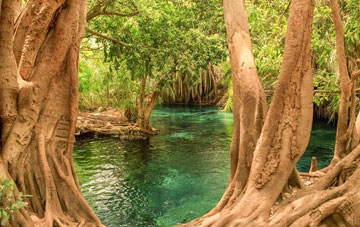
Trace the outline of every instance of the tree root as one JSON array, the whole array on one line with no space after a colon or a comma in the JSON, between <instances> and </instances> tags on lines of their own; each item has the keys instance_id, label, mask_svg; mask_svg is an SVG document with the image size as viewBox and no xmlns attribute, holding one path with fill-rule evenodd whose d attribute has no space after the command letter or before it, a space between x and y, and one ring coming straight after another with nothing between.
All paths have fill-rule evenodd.
<instances>
[{"instance_id":1,"label":"tree root","mask_svg":"<svg viewBox=\"0 0 360 227\"><path fill-rule=\"evenodd\" d=\"M343 197L336 198L327 202L323 204L317 208L312 210L305 215L298 219L292 224L291 223L290 227L298 227L307 226L314 227L319 226L322 221L334 213L334 212L342 203L346 201L346 196L341 196Z\"/></svg>"},{"instance_id":2,"label":"tree root","mask_svg":"<svg viewBox=\"0 0 360 227\"><path fill-rule=\"evenodd\" d=\"M92 226L96 227L100 227L103 225L99 226L95 225L92 223L86 222L86 220L76 221L75 221L70 218L63 215L55 215L57 214L51 212L47 212L46 216L43 218L39 218L35 215L31 216L34 226L40 226L51 227L55 226L64 227L78 227L87 226L92 227Z\"/></svg>"},{"instance_id":3,"label":"tree root","mask_svg":"<svg viewBox=\"0 0 360 227\"><path fill-rule=\"evenodd\" d=\"M159 132L154 129L148 130L144 130L132 123L130 123L121 111L115 111L111 110L106 112L98 113L80 113L78 117L76 130L75 133L77 135L94 134L98 135L114 135L118 136L122 139L126 139L130 140L135 139L144 139L148 138L148 136L157 134Z\"/></svg>"}]
</instances>

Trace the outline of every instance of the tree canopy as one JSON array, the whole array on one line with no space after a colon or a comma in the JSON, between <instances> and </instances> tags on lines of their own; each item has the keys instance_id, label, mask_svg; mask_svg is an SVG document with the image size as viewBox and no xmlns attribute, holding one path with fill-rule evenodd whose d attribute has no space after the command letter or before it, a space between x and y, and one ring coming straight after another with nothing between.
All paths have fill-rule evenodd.
<instances>
[{"instance_id":1,"label":"tree canopy","mask_svg":"<svg viewBox=\"0 0 360 227\"><path fill-rule=\"evenodd\" d=\"M108 4L100 1L91 1L88 8L88 32L91 36L86 39L84 45L91 49L95 49L93 56L98 56L108 63L108 73L115 73L120 80L127 78L133 81L138 81L143 78L147 69L150 78L158 80L165 80L164 87L169 86L179 76L187 75L190 79L192 85L200 82L198 77L200 68L206 71L209 63L216 64L226 61L226 41L224 33L225 29L223 21L221 1L169 1L153 0L151 1L136 1L136 3L129 1L122 1ZM89 15L93 15L99 5L103 4L98 10L104 12L93 18L89 19ZM89 74L81 74L80 78L90 78L90 70L82 69ZM108 13L122 11L122 15Z\"/></svg>"}]
</instances>

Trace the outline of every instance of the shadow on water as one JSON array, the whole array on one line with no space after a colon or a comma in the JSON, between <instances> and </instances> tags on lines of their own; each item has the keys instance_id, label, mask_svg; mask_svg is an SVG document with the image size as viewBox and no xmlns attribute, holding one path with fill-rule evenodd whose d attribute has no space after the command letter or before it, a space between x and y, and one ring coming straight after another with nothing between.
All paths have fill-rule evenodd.
<instances>
[{"instance_id":1,"label":"shadow on water","mask_svg":"<svg viewBox=\"0 0 360 227\"><path fill-rule=\"evenodd\" d=\"M215 206L225 190L229 174L229 148L231 139L233 119L231 113L223 113L212 107L159 106L153 112L151 122L152 126L160 130L160 134L143 141L121 141L117 138L100 138L95 140L87 139L79 141L76 145L74 159L83 194L105 225L110 226L168 226L187 221L202 215ZM308 150L297 166L302 171L308 170L312 156L317 156L320 166L326 165L332 153L333 143L329 141L334 138L334 129L317 120L314 125Z\"/></svg>"}]
</instances>

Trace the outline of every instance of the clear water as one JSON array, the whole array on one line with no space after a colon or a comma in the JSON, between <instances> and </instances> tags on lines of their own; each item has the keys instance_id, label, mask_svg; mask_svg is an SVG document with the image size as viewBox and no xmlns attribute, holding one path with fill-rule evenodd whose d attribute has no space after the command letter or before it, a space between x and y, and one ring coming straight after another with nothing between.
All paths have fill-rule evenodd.
<instances>
[{"instance_id":1,"label":"clear water","mask_svg":"<svg viewBox=\"0 0 360 227\"><path fill-rule=\"evenodd\" d=\"M82 190L85 197L105 225L110 227L119 226L139 227L144 226L169 226L188 221L204 214L216 205L225 190L229 174L229 150L231 139L233 118L232 114L221 112L212 107L161 106L156 108L152 114L151 125L161 131L159 135L151 137L148 141L121 141L117 138L101 138L94 140L82 140L77 142L74 154L74 159ZM315 123L309 148L297 167L303 171L308 171L312 155L318 157L320 167L327 165L331 157L335 132L333 128L321 122Z\"/></svg>"}]
</instances>

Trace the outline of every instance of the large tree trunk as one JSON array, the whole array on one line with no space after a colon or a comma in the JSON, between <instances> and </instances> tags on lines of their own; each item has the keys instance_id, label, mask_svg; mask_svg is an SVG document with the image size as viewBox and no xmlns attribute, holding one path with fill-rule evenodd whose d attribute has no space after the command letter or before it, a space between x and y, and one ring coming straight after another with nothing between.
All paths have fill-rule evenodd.
<instances>
[{"instance_id":1,"label":"large tree trunk","mask_svg":"<svg viewBox=\"0 0 360 227\"><path fill-rule=\"evenodd\" d=\"M288 226L326 226L360 226L360 191L357 185L360 178L360 146L358 142L351 144L346 141L346 146L339 143L346 150L337 147L334 155L340 158L331 164L325 173L316 171L309 174L310 178L322 176L310 186L290 191L287 196L283 196L282 192L291 178L296 164L308 145L312 122L312 112L313 90L310 53L311 32L314 4L313 0L292 0L290 10L283 62L278 82L272 102L259 138L254 151L249 175L245 183L237 180L236 185L230 191L237 196L224 200L232 184L231 182L223 198L215 209L206 215L183 226L244 226L248 227L269 226L283 227ZM238 15L244 12L244 1L224 0L225 17L227 21L228 36L232 70L239 68L233 58L233 53L240 49L242 54L246 53L249 45L241 40L245 35L240 36L235 32L229 34L231 23L238 29L245 27L246 20ZM342 136L337 138L349 140L355 128L355 99L354 95L356 78L352 78L351 86L342 86L342 104L347 103L342 113L346 112L348 116L339 123L342 128L338 130ZM344 44L339 41L343 36L342 29L339 29L340 13L337 1L332 0L331 3L337 36L337 45L340 68L343 63L344 53L339 46ZM232 156L231 173L231 178L236 180L236 171L233 177L234 166L243 165L240 161L239 156ZM239 138L241 142L243 128L237 129L237 111L234 112L235 121L234 130L240 130ZM235 110L240 107L243 100L236 98L234 102ZM237 35L241 38L237 42L238 47L231 42ZM234 88L238 98L241 93ZM242 149L243 155L250 151ZM233 139L233 145L238 139L237 137ZM239 75L233 72L233 77ZM344 68L340 70L344 73ZM349 106L351 99L351 109Z\"/></svg>"},{"instance_id":2,"label":"large tree trunk","mask_svg":"<svg viewBox=\"0 0 360 227\"><path fill-rule=\"evenodd\" d=\"M229 184L225 193L218 205L207 215L209 216L221 210L239 196L245 186L249 176L254 151L264 123L267 108L265 94L258 76L255 64L248 26L246 22L247 16L244 7L244 3L240 1L224 1L225 18L227 29L228 43L230 54L232 77L234 106L233 110L234 120L234 128L230 152L231 156L230 175Z\"/></svg>"},{"instance_id":3,"label":"large tree trunk","mask_svg":"<svg viewBox=\"0 0 360 227\"><path fill-rule=\"evenodd\" d=\"M14 0L2 0L0 28L1 57L0 64L1 88L0 92L2 137L1 161L0 166L15 182L18 190L33 196L28 200L29 206L16 214L16 218L11 222L11 226L53 226L56 222L57 226L101 226L100 221L82 196L75 171L72 158L77 110L78 82L78 59L80 42L85 28L86 10L86 0L69 0L51 1L30 0L17 18L15 28L13 23L16 9L16 4Z\"/></svg>"},{"instance_id":4,"label":"large tree trunk","mask_svg":"<svg viewBox=\"0 0 360 227\"><path fill-rule=\"evenodd\" d=\"M269 218L271 209L283 190L292 174L297 161L305 151L309 140L312 120L312 95L313 89L310 56L310 43L313 7L313 2L308 0L296 0L292 2L285 47L284 58L277 88L264 125L262 129L262 121L264 114L264 95L255 68L244 6L244 1L230 0L224 0L224 8L231 62L234 90L234 133L231 150L231 182L228 187L223 198L213 211L201 218L189 223L189 226L197 225L202 226L264 226Z\"/></svg>"}]
</instances>

